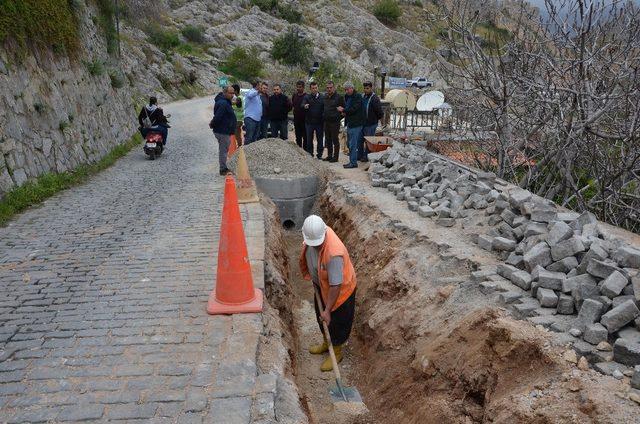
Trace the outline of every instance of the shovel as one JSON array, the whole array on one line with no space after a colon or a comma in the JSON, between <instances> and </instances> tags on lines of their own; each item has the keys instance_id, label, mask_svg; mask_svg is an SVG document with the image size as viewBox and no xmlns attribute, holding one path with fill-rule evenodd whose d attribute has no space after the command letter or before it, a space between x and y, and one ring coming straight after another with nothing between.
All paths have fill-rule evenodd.
<instances>
[{"instance_id":1,"label":"shovel","mask_svg":"<svg viewBox=\"0 0 640 424\"><path fill-rule=\"evenodd\" d=\"M339 402L355 403L362 404L357 406L366 410L360 394L355 387L348 387L343 385L340 372L338 366L330 336L329 330L326 322L320 318L323 328L325 338L327 341L335 378L335 386L329 387L329 392L334 403ZM314 286L314 292L319 309L323 304L316 288Z\"/></svg>"}]
</instances>

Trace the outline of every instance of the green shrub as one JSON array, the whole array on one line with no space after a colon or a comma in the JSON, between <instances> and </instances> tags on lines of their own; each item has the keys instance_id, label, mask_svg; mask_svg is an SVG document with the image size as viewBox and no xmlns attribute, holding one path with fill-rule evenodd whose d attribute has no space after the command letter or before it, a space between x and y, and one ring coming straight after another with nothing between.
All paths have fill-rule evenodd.
<instances>
[{"instance_id":1,"label":"green shrub","mask_svg":"<svg viewBox=\"0 0 640 424\"><path fill-rule=\"evenodd\" d=\"M97 24L99 25L105 36L107 47L107 52L110 54L117 53L119 41L115 23L115 6L113 0L97 0L98 10Z\"/></svg>"},{"instance_id":2,"label":"green shrub","mask_svg":"<svg viewBox=\"0 0 640 424\"><path fill-rule=\"evenodd\" d=\"M233 76L241 80L249 81L250 80L262 76L263 72L263 65L258 56L258 50L254 48L247 50L241 47L235 47L223 63L220 69L225 73Z\"/></svg>"},{"instance_id":3,"label":"green shrub","mask_svg":"<svg viewBox=\"0 0 640 424\"><path fill-rule=\"evenodd\" d=\"M288 65L303 65L307 63L311 57L312 51L308 40L299 36L298 32L290 28L287 32L279 36L274 40L271 52L272 57L276 60Z\"/></svg>"},{"instance_id":4,"label":"green shrub","mask_svg":"<svg viewBox=\"0 0 640 424\"><path fill-rule=\"evenodd\" d=\"M151 42L159 48L165 52L177 47L181 44L179 37L178 32L174 30L169 30L165 29L158 24L154 24L147 27L147 33Z\"/></svg>"},{"instance_id":5,"label":"green shrub","mask_svg":"<svg viewBox=\"0 0 640 424\"><path fill-rule=\"evenodd\" d=\"M92 76L99 76L103 75L105 71L104 64L103 62L97 59L94 60L90 62L85 62L85 64L89 72Z\"/></svg>"},{"instance_id":6,"label":"green shrub","mask_svg":"<svg viewBox=\"0 0 640 424\"><path fill-rule=\"evenodd\" d=\"M380 0L374 7L373 12L374 16L380 21L386 24L396 24L402 13L398 1L394 0Z\"/></svg>"},{"instance_id":7,"label":"green shrub","mask_svg":"<svg viewBox=\"0 0 640 424\"><path fill-rule=\"evenodd\" d=\"M26 47L27 43L46 48L51 48L56 52L74 53L79 47L78 22L73 12L72 3L67 0L0 0L0 42L4 42L8 38L15 39L21 46Z\"/></svg>"},{"instance_id":8,"label":"green shrub","mask_svg":"<svg viewBox=\"0 0 640 424\"><path fill-rule=\"evenodd\" d=\"M278 4L278 0L251 0L251 4L257 6L263 11L268 13L272 11L276 8Z\"/></svg>"},{"instance_id":9,"label":"green shrub","mask_svg":"<svg viewBox=\"0 0 640 424\"><path fill-rule=\"evenodd\" d=\"M287 5L277 5L277 16L291 23L295 23L297 24L301 23L303 19L303 15L296 9L290 5L286 4Z\"/></svg>"},{"instance_id":10,"label":"green shrub","mask_svg":"<svg viewBox=\"0 0 640 424\"><path fill-rule=\"evenodd\" d=\"M125 80L122 73L119 71L114 69L109 72L109 74L111 81L111 86L115 89L119 89L125 86Z\"/></svg>"},{"instance_id":11,"label":"green shrub","mask_svg":"<svg viewBox=\"0 0 640 424\"><path fill-rule=\"evenodd\" d=\"M205 39L204 38L204 28L198 26L188 25L181 30L182 34L188 41L196 43L203 43Z\"/></svg>"}]
</instances>

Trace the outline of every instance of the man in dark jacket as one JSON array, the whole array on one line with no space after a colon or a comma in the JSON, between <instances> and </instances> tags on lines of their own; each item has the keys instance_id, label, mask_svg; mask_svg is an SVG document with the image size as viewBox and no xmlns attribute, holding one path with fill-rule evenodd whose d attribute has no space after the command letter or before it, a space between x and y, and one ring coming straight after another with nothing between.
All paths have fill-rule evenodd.
<instances>
[{"instance_id":1,"label":"man in dark jacket","mask_svg":"<svg viewBox=\"0 0 640 424\"><path fill-rule=\"evenodd\" d=\"M231 100L235 94L233 87L230 86L223 88L223 92L219 93L215 98L214 113L212 124L213 133L219 144L219 155L220 175L225 175L230 172L227 166L227 161L228 151L230 144L230 138L235 132L237 123L236 116L233 109Z\"/></svg>"},{"instance_id":2,"label":"man in dark jacket","mask_svg":"<svg viewBox=\"0 0 640 424\"><path fill-rule=\"evenodd\" d=\"M305 114L306 110L302 104L303 100L306 95L305 90L305 85L304 81L300 80L296 84L296 91L292 96L291 100L293 108L294 122L295 136L297 145L302 149L306 144L306 137Z\"/></svg>"},{"instance_id":3,"label":"man in dark jacket","mask_svg":"<svg viewBox=\"0 0 640 424\"><path fill-rule=\"evenodd\" d=\"M313 140L314 132L317 140L316 152L316 156L318 159L322 159L324 149L323 138L323 116L324 102L323 97L318 91L318 85L315 81L310 84L310 93L306 95L302 102L303 106L306 111L305 118L307 143L304 147L305 151L306 151L313 156Z\"/></svg>"},{"instance_id":4,"label":"man in dark jacket","mask_svg":"<svg viewBox=\"0 0 640 424\"><path fill-rule=\"evenodd\" d=\"M365 114L362 95L356 92L354 86L351 82L344 83L345 95L345 106L337 108L345 117L345 125L347 128L347 137L349 149L349 158L350 160L348 164L344 164L344 169L357 168L357 152L358 143L362 136L362 131L365 121Z\"/></svg>"},{"instance_id":5,"label":"man in dark jacket","mask_svg":"<svg viewBox=\"0 0 640 424\"><path fill-rule=\"evenodd\" d=\"M337 93L333 81L328 81L326 88L326 93L324 96L324 125L325 143L327 147L328 156L323 160L331 162L338 162L340 143L339 138L340 123L342 116L337 107L344 107L344 98Z\"/></svg>"},{"instance_id":6,"label":"man in dark jacket","mask_svg":"<svg viewBox=\"0 0 640 424\"><path fill-rule=\"evenodd\" d=\"M383 113L380 99L373 91L372 82L368 81L363 83L364 94L363 99L365 114L365 124L363 128L363 134L360 142L358 146L358 160L362 162L368 162L368 149L366 146L364 138L366 136L374 136L377 128L378 122L383 117Z\"/></svg>"},{"instance_id":7,"label":"man in dark jacket","mask_svg":"<svg viewBox=\"0 0 640 424\"><path fill-rule=\"evenodd\" d=\"M263 139L268 137L268 133L269 119L267 115L268 114L269 100L268 87L269 87L268 83L263 81L260 87L260 97L262 104L262 111L263 109L262 117L260 123L260 132L257 140Z\"/></svg>"},{"instance_id":8,"label":"man in dark jacket","mask_svg":"<svg viewBox=\"0 0 640 424\"><path fill-rule=\"evenodd\" d=\"M268 116L270 121L271 137L279 137L284 140L288 140L288 113L292 108L292 104L288 97L282 94L282 89L280 84L274 84L273 89L273 95L269 96Z\"/></svg>"},{"instance_id":9,"label":"man in dark jacket","mask_svg":"<svg viewBox=\"0 0 640 424\"><path fill-rule=\"evenodd\" d=\"M138 119L140 127L139 130L144 139L149 132L156 132L161 134L163 139L163 145L166 145L169 125L167 119L169 115L165 116L163 112L162 108L158 107L156 97L150 97L149 104L143 107L139 114ZM145 126L145 121L148 117L148 120Z\"/></svg>"}]
</instances>

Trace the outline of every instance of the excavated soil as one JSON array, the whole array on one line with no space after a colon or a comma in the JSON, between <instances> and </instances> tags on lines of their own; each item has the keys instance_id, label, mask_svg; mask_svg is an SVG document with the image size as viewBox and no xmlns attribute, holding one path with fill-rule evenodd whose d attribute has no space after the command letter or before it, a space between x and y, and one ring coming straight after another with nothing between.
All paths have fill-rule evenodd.
<instances>
[{"instance_id":1,"label":"excavated soil","mask_svg":"<svg viewBox=\"0 0 640 424\"><path fill-rule=\"evenodd\" d=\"M332 374L318 371L323 357L306 353L308 347L322 338L313 313L311 284L301 280L297 266L301 243L300 234L285 232L275 224L269 227L267 236L273 252L270 261L277 265L268 265L267 296L280 313L290 362L290 376L297 386L301 404L312 423L607 423L640 423L638 405L628 399L629 385L589 370L584 372L562 358L567 348L551 342L550 334L526 322L514 320L492 297L483 295L469 278L469 273L489 259L474 257L477 247L469 245L451 229L450 240L442 242L442 229L416 231L414 222L402 222L398 217L407 218L405 205L394 218L383 212L376 202L392 205L395 199L385 200L387 193L356 182L347 183L334 176L319 200L318 211L338 234L348 248L356 267L358 282L356 320L341 368L345 381L359 390L369 410L365 415L344 414L332 405L327 389L333 383Z\"/></svg>"}]
</instances>

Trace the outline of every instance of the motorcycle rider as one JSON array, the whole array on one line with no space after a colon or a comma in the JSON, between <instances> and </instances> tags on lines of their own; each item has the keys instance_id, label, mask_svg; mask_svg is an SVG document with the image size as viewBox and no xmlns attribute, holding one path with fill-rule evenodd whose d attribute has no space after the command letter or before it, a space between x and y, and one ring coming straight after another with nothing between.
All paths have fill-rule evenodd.
<instances>
[{"instance_id":1,"label":"motorcycle rider","mask_svg":"<svg viewBox=\"0 0 640 424\"><path fill-rule=\"evenodd\" d=\"M157 104L158 102L156 97L150 97L149 104L144 106L139 113L138 119L140 127L139 130L143 137L146 138L147 134L151 132L161 133L163 141L163 146L166 145L168 133L168 129L170 126L167 119L170 115L165 116L162 109Z\"/></svg>"}]
</instances>

